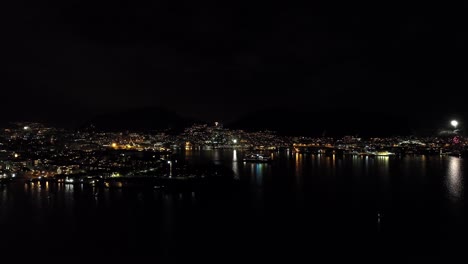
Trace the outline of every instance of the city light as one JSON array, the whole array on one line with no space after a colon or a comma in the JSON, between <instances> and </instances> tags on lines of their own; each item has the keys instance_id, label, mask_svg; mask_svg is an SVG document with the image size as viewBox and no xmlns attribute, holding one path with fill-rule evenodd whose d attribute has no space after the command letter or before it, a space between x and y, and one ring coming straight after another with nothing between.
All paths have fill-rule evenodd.
<instances>
[{"instance_id":1,"label":"city light","mask_svg":"<svg viewBox=\"0 0 468 264\"><path fill-rule=\"evenodd\" d=\"M232 140L235 145L237 143L237 139L234 139Z\"/></svg>"},{"instance_id":2,"label":"city light","mask_svg":"<svg viewBox=\"0 0 468 264\"><path fill-rule=\"evenodd\" d=\"M173 167L172 161L167 161L168 165L169 164L170 167L169 170L170 168L169 173L169 178L173 177L172 176L172 172L173 170L172 165Z\"/></svg>"}]
</instances>

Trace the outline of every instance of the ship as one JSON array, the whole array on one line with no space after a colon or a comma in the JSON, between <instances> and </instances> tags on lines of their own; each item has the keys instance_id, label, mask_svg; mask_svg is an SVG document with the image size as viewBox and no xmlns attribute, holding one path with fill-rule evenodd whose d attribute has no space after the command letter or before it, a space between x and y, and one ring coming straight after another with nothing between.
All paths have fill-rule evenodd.
<instances>
[{"instance_id":1,"label":"ship","mask_svg":"<svg viewBox=\"0 0 468 264\"><path fill-rule=\"evenodd\" d=\"M265 163L269 162L272 160L271 157L264 154L258 153L250 153L252 154L247 154L243 159L244 162L250 162Z\"/></svg>"},{"instance_id":2,"label":"ship","mask_svg":"<svg viewBox=\"0 0 468 264\"><path fill-rule=\"evenodd\" d=\"M397 154L392 152L386 151L379 151L374 155L379 156L393 156Z\"/></svg>"}]
</instances>

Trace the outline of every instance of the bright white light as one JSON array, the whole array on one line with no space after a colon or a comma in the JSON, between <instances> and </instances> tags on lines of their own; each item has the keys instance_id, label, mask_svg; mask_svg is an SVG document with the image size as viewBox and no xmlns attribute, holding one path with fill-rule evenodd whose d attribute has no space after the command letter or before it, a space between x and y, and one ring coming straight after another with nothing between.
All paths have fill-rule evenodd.
<instances>
[{"instance_id":1,"label":"bright white light","mask_svg":"<svg viewBox=\"0 0 468 264\"><path fill-rule=\"evenodd\" d=\"M16 177L16 174L14 173L13 172L12 177Z\"/></svg>"},{"instance_id":2,"label":"bright white light","mask_svg":"<svg viewBox=\"0 0 468 264\"><path fill-rule=\"evenodd\" d=\"M237 139L234 139L232 140L235 145L237 143Z\"/></svg>"},{"instance_id":3,"label":"bright white light","mask_svg":"<svg viewBox=\"0 0 468 264\"><path fill-rule=\"evenodd\" d=\"M29 128L29 126L24 126L23 128L24 130L28 130Z\"/></svg>"},{"instance_id":4,"label":"bright white light","mask_svg":"<svg viewBox=\"0 0 468 264\"><path fill-rule=\"evenodd\" d=\"M454 120L452 120L451 123L452 126L456 128L458 125L458 121Z\"/></svg>"}]
</instances>

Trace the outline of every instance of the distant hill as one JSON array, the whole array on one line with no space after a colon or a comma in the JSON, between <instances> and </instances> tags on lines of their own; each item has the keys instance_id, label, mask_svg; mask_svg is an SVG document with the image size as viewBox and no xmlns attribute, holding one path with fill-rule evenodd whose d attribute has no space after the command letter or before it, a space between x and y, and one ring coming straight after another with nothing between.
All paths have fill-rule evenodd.
<instances>
[{"instance_id":1,"label":"distant hill","mask_svg":"<svg viewBox=\"0 0 468 264\"><path fill-rule=\"evenodd\" d=\"M436 135L454 128L450 126L450 120L455 119L459 121L459 132L465 135L468 113L455 104L452 108L439 108L429 103L426 108L408 109L397 106L389 106L379 109L369 108L365 109L355 108L316 108L309 110L296 110L286 107L271 108L249 113L242 116L234 121L224 123L225 128L249 130L247 131L273 130L283 135L302 136L340 136L349 135L365 137L403 135L414 135L419 136ZM182 117L175 112L159 107L146 107L123 110L86 110L69 106L62 105L58 106L39 108L27 111L19 108L14 111L8 109L0 118L0 126L9 126L9 123L17 121L40 122L55 126L73 129L90 127L91 123L97 130L112 131L143 131L166 130L173 133L181 132L183 128L190 126L194 123L203 123L203 121Z\"/></svg>"},{"instance_id":2,"label":"distant hill","mask_svg":"<svg viewBox=\"0 0 468 264\"><path fill-rule=\"evenodd\" d=\"M0 117L0 126L4 127L9 126L10 123L19 121L26 122L38 122L54 126L72 129L82 129L88 127L92 124L97 130L108 131L141 131L168 130L175 133L179 132L185 127L189 126L195 121L191 119L180 116L176 113L160 107L144 107L121 110L94 110L88 109L86 110L62 105L60 106L45 108L39 108L32 111L12 111L7 114Z\"/></svg>"},{"instance_id":3,"label":"distant hill","mask_svg":"<svg viewBox=\"0 0 468 264\"><path fill-rule=\"evenodd\" d=\"M52 126L73 129L81 125L91 114L91 112L69 106L59 105L60 106L49 107L51 106L39 108L29 109L19 107L14 110L4 111L4 115L0 116L0 127L9 127L12 122L37 122Z\"/></svg>"},{"instance_id":4,"label":"distant hill","mask_svg":"<svg viewBox=\"0 0 468 264\"><path fill-rule=\"evenodd\" d=\"M280 108L274 108L245 115L236 121L226 125L226 127L238 129L253 130L274 130L283 135L310 136L340 136L349 135L365 137L377 136L410 135L414 133L409 124L409 118L401 114L391 112L356 109L320 110L306 111L302 111Z\"/></svg>"},{"instance_id":5,"label":"distant hill","mask_svg":"<svg viewBox=\"0 0 468 264\"><path fill-rule=\"evenodd\" d=\"M82 127L93 125L96 129L106 131L140 131L163 130L168 130L175 133L180 132L185 127L190 125L194 122L189 119L181 117L176 113L162 108L152 107L150 108L137 108L107 113L99 114L90 118L89 120L84 123Z\"/></svg>"}]
</instances>

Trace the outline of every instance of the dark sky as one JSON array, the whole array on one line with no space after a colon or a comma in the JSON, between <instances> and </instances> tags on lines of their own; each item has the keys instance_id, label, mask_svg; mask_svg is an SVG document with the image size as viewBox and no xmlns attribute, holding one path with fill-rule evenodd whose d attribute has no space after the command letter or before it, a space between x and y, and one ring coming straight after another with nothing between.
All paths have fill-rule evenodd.
<instances>
[{"instance_id":1,"label":"dark sky","mask_svg":"<svg viewBox=\"0 0 468 264\"><path fill-rule=\"evenodd\" d=\"M2 7L2 102L0 109L8 115L33 115L44 112L63 117L70 112L95 111L111 111L139 106L160 106L175 110L181 114L207 120L219 119L224 120L234 119L243 113L272 106L284 106L301 108L370 107L382 107L401 112L439 109L450 114L454 111L466 111L464 89L467 85L467 32L466 9L462 6L424 5L420 6L362 5L315 4L311 6L259 4L234 2L222 5L216 1L207 2L193 1L131 1L127 3L116 1L23 1L19 0Z\"/></svg>"}]
</instances>

